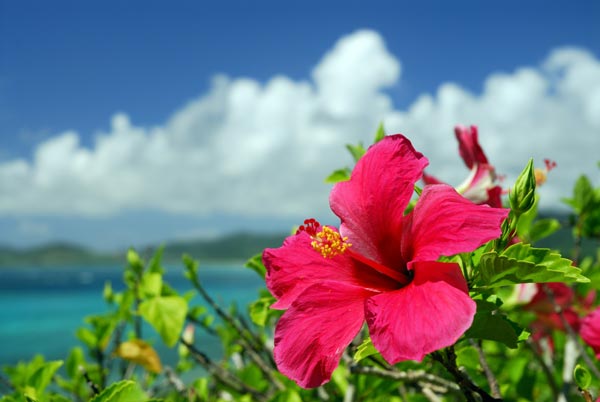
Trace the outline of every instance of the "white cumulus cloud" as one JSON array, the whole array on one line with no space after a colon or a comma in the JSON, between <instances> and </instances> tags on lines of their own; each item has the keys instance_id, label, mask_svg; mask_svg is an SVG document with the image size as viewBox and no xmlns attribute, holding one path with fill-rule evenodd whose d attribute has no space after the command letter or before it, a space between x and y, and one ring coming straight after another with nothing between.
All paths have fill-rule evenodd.
<instances>
[{"instance_id":1,"label":"white cumulus cloud","mask_svg":"<svg viewBox=\"0 0 600 402\"><path fill-rule=\"evenodd\" d=\"M552 172L545 190L549 205L555 205L561 196L565 196L579 173L596 174L595 165L600 147L600 61L584 50L567 48L554 50L540 66L523 67L511 72L493 72L486 81L482 93L475 94L454 83L442 84L436 94L422 94L407 110L396 110L387 91L400 81L401 62L386 49L383 39L376 32L363 30L341 38L313 69L310 81L295 81L281 74L264 83L248 78L214 77L210 90L175 112L162 125L151 127L135 124L125 112L113 115L109 132L98 133L91 147L82 146L78 132L72 131L61 133L40 144L30 160L12 160L0 162L0 215L54 214L100 216L139 208L198 215L225 214L283 217L318 215L326 211L329 186L322 181L329 172L352 162L342 147L347 143L369 142L379 122L384 121L388 132L403 132L431 161L430 172L457 185L467 173L459 158L452 130L455 124L477 124L480 129L480 141L499 172L514 178L531 156L539 166L545 157L556 160L559 168Z\"/></svg>"}]
</instances>

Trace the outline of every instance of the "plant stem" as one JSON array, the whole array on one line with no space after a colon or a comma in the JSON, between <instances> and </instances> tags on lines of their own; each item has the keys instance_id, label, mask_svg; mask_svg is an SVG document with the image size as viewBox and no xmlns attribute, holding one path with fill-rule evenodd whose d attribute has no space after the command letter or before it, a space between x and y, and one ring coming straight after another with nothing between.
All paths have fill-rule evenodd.
<instances>
[{"instance_id":1,"label":"plant stem","mask_svg":"<svg viewBox=\"0 0 600 402\"><path fill-rule=\"evenodd\" d=\"M254 400L261 402L266 402L269 398L257 390L241 381L241 380L220 366L212 362L212 361L209 357L182 338L180 338L180 342L185 345L196 360L202 366L219 381L226 386L241 394L250 394Z\"/></svg>"},{"instance_id":2,"label":"plant stem","mask_svg":"<svg viewBox=\"0 0 600 402\"><path fill-rule=\"evenodd\" d=\"M466 400L469 402L477 402L473 394L478 394L483 402L495 402L502 401L502 399L493 397L484 390L472 382L458 367L456 363L456 356L453 346L445 349L444 354L439 351L431 354L432 358L442 364L455 379L456 382L465 396Z\"/></svg>"},{"instance_id":3,"label":"plant stem","mask_svg":"<svg viewBox=\"0 0 600 402\"><path fill-rule=\"evenodd\" d=\"M477 342L473 339L469 339L470 344L477 350L479 357L479 361L484 371L487 380L490 387L491 395L496 398L501 398L500 389L496 378L494 374L488 364L483 350L481 346L481 341Z\"/></svg>"},{"instance_id":4,"label":"plant stem","mask_svg":"<svg viewBox=\"0 0 600 402\"><path fill-rule=\"evenodd\" d=\"M549 385L553 394L553 400L557 400L560 393L559 389L552 372L542 357L541 352L536 346L531 339L526 340L526 345L530 348L532 352L534 357L542 369L545 375Z\"/></svg>"},{"instance_id":5,"label":"plant stem","mask_svg":"<svg viewBox=\"0 0 600 402\"><path fill-rule=\"evenodd\" d=\"M442 393L446 393L452 391L460 391L460 387L456 384L443 378L427 373L423 370L398 371L393 369L384 369L372 366L350 365L350 371L354 374L361 374L370 375L383 378L402 381L408 383L420 385L421 387L426 386L432 390Z\"/></svg>"}]
</instances>

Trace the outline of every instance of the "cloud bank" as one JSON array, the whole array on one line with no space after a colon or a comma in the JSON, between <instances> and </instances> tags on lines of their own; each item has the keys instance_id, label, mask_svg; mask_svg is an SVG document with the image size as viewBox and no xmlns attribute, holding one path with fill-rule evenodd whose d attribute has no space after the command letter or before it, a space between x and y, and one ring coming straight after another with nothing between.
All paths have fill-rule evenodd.
<instances>
[{"instance_id":1,"label":"cloud bank","mask_svg":"<svg viewBox=\"0 0 600 402\"><path fill-rule=\"evenodd\" d=\"M531 156L540 167L547 156L559 163L543 190L544 206L557 206L561 196L567 196L575 179L583 172L598 178L596 163L600 146L600 61L585 50L570 48L556 49L538 66L520 68L510 73L492 73L485 82L481 94L475 94L454 83L442 84L436 94L422 94L407 110L395 110L389 91L401 81L401 62L387 50L379 33L362 30L340 39L312 70L310 81L295 81L281 74L264 83L248 78L214 77L209 91L178 110L163 124L153 127L138 126L124 113L114 114L109 132L98 133L92 147L82 147L77 131L63 132L40 144L30 158L0 162L0 216L48 215L105 216L129 210L145 209L196 215L224 214L279 217L319 215L326 211L329 186L322 181L332 170L352 163L342 147L347 143L369 143L379 122L384 121L388 133L403 132L430 160L429 172L454 184L461 182L467 172L458 155L453 129L454 124L478 124L482 145L499 172L507 175L509 185Z\"/></svg>"}]
</instances>

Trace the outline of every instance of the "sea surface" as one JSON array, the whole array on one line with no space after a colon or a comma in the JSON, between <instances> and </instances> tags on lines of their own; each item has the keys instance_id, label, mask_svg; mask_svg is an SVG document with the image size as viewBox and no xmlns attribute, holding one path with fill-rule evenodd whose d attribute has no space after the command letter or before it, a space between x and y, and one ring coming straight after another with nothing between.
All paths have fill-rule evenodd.
<instances>
[{"instance_id":1,"label":"sea surface","mask_svg":"<svg viewBox=\"0 0 600 402\"><path fill-rule=\"evenodd\" d=\"M72 346L84 346L75 336L76 329L85 325L84 316L108 312L111 307L104 301L102 294L106 282L111 282L114 291L124 290L122 266L95 266L91 267L36 267L0 268L0 367L13 364L22 360L29 360L37 354L43 354L47 360L66 359ZM234 303L244 312L248 303L257 298L258 290L264 286L264 281L254 272L239 265L204 265L200 267L199 276L207 292L224 307ZM167 267L164 280L182 294L193 287L184 276L182 267ZM196 345L215 358L222 354L219 340L197 329ZM158 350L174 358L176 352L160 345L160 337L148 326L144 326L143 337L154 340ZM192 305L202 304L202 299L197 295L192 301Z\"/></svg>"}]
</instances>

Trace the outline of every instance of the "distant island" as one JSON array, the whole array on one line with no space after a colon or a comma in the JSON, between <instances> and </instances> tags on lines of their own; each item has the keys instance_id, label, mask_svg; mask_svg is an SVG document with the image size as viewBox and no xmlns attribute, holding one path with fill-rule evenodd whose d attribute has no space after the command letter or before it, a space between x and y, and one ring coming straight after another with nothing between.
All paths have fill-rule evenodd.
<instances>
[{"instance_id":1,"label":"distant island","mask_svg":"<svg viewBox=\"0 0 600 402\"><path fill-rule=\"evenodd\" d=\"M164 242L163 263L179 263L184 252L201 261L217 262L244 261L269 247L279 247L287 234L236 233L213 239ZM108 253L99 252L77 244L59 242L23 249L6 246L0 246L0 269L9 267L30 266L72 266L110 264L115 263L120 264L124 262L126 257L126 249ZM154 251L161 245L151 245L136 249L144 258L150 258Z\"/></svg>"},{"instance_id":2,"label":"distant island","mask_svg":"<svg viewBox=\"0 0 600 402\"><path fill-rule=\"evenodd\" d=\"M223 262L244 261L257 254L267 247L280 247L287 233L264 234L243 232L225 235L214 239L204 239L181 241L168 241L164 243L163 262L167 264L175 264L180 263L182 254L188 254L202 262ZM127 248L110 253L103 253L80 245L67 243L53 243L25 249L21 249L0 245L0 268L27 266L72 266L110 264L121 264L125 262ZM559 213L540 214L540 218L553 217L558 219L562 223L562 228L552 235L535 244L538 247L543 247L559 250L566 257L570 257L574 246L568 215ZM591 255L597 251L598 243L590 240L582 241L582 248L580 256ZM156 244L136 249L141 256L148 259L160 245Z\"/></svg>"}]
</instances>

